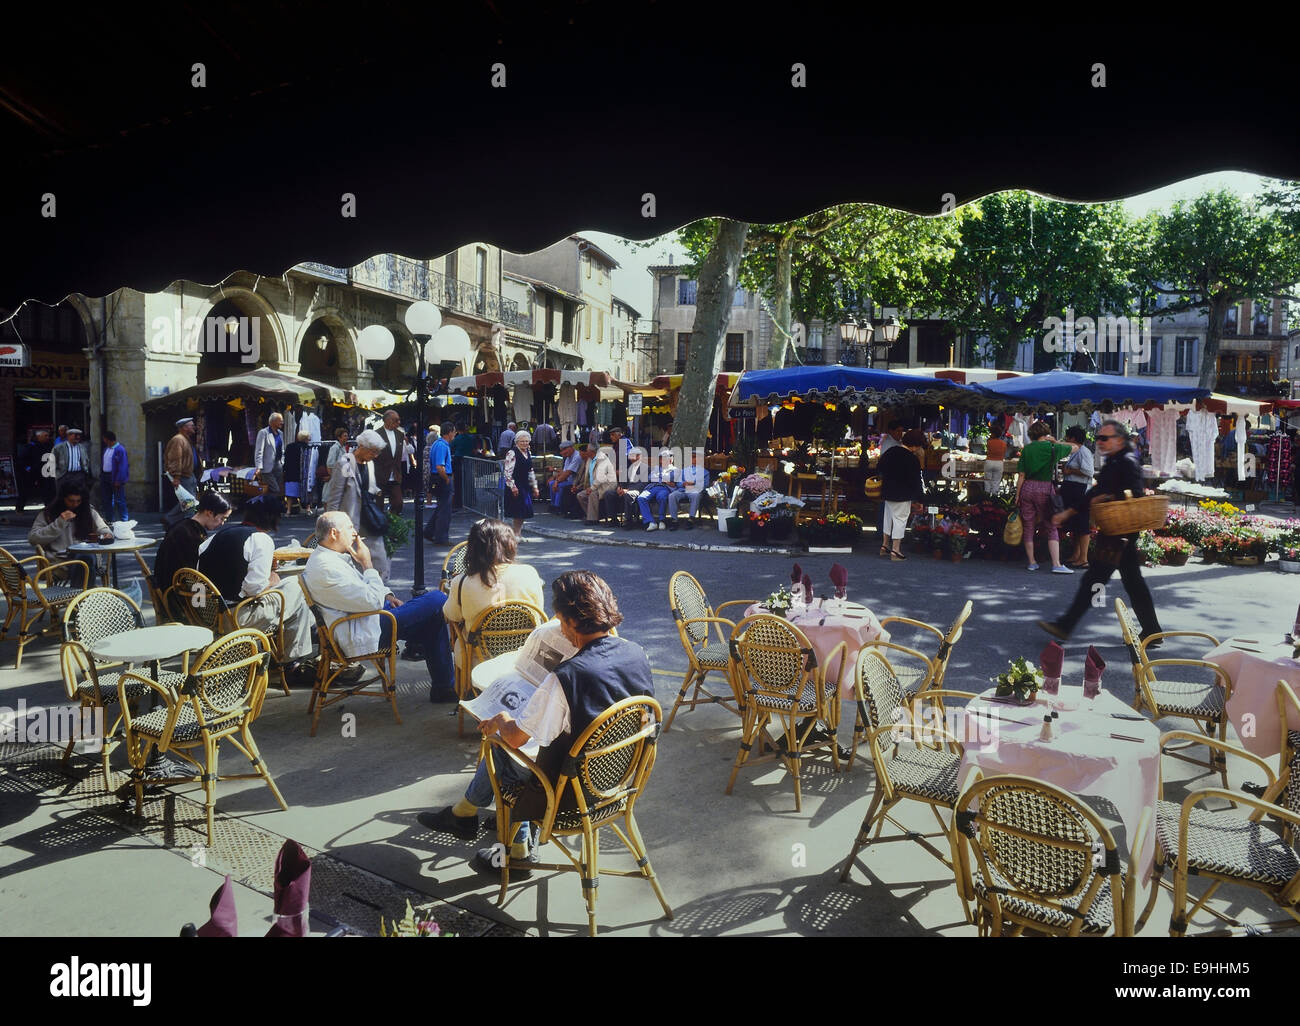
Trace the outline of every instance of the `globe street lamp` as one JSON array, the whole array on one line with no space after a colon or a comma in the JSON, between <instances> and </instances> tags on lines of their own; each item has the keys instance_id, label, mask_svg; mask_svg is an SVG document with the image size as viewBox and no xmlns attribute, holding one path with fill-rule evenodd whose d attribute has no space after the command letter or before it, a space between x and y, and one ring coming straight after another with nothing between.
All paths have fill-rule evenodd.
<instances>
[{"instance_id":1,"label":"globe street lamp","mask_svg":"<svg viewBox=\"0 0 1300 1026\"><path fill-rule=\"evenodd\" d=\"M415 518L416 522L412 597L425 594L423 514L426 472L424 450L424 441L427 431L425 423L425 395L428 364L460 360L470 352L470 338L462 328L452 325L441 327L441 313L435 304L422 300L414 303L406 310L403 320L416 342L417 370L417 467L415 497ZM358 356L368 360L386 360L391 354L395 345L391 331L380 325L370 325L359 334L357 342Z\"/></svg>"}]
</instances>

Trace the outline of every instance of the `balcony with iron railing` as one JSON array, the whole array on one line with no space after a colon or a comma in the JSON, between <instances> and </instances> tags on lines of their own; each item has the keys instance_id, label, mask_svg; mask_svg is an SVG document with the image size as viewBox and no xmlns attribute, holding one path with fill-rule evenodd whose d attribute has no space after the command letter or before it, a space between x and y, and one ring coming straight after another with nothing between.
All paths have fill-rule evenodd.
<instances>
[{"instance_id":1,"label":"balcony with iron railing","mask_svg":"<svg viewBox=\"0 0 1300 1026\"><path fill-rule=\"evenodd\" d=\"M359 285L380 290L401 297L432 302L439 307L492 322L501 322L506 328L532 334L533 319L531 314L520 311L517 302L470 283L452 279L437 271L431 270L426 262L418 261L392 254L381 254L350 269L309 262L296 265L294 269L308 276L334 282Z\"/></svg>"},{"instance_id":2,"label":"balcony with iron railing","mask_svg":"<svg viewBox=\"0 0 1300 1026\"><path fill-rule=\"evenodd\" d=\"M823 348L796 347L796 350L802 363L809 365L820 365L825 363L825 356Z\"/></svg>"}]
</instances>

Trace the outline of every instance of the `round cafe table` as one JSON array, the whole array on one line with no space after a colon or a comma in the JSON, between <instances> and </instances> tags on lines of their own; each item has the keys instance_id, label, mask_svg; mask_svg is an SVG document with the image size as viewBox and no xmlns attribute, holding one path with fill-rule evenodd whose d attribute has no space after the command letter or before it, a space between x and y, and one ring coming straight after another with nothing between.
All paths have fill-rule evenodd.
<instances>
[{"instance_id":1,"label":"round cafe table","mask_svg":"<svg viewBox=\"0 0 1300 1026\"><path fill-rule=\"evenodd\" d=\"M798 612L792 609L786 619L801 630L811 643L821 665L825 666L825 661L839 643L845 642L847 650L840 682L840 698L847 701L854 699L854 676L852 668L862 647L875 640L890 641L889 632L883 629L872 611L860 603L844 602L842 610L836 608L833 599L830 613L823 608L824 599L815 599L813 603ZM745 617L766 611L759 603L745 608Z\"/></svg>"},{"instance_id":2,"label":"round cafe table","mask_svg":"<svg viewBox=\"0 0 1300 1026\"><path fill-rule=\"evenodd\" d=\"M159 626L141 628L102 638L90 646L91 654L100 660L133 663L150 662L155 680L159 676L160 664L163 660L185 655L188 668L188 653L205 648L213 642L213 633L209 629L192 625L168 624Z\"/></svg>"},{"instance_id":3,"label":"round cafe table","mask_svg":"<svg viewBox=\"0 0 1300 1026\"><path fill-rule=\"evenodd\" d=\"M1008 774L1042 779L1092 804L1103 818L1118 819L1124 826L1123 850L1129 850L1144 812L1151 809L1152 815L1141 851L1136 854L1143 883L1149 879L1154 862L1155 830L1154 816L1159 778L1160 751L1158 726L1104 689L1093 702L1084 698L1080 686L1061 686L1059 697L1058 737L1049 741L1040 740L1043 716L1052 709L1042 691L1032 705L1024 706L995 699L992 688L970 702L957 726L948 726L962 743L964 751L958 779L962 781L971 766L978 766L985 777Z\"/></svg>"},{"instance_id":4,"label":"round cafe table","mask_svg":"<svg viewBox=\"0 0 1300 1026\"><path fill-rule=\"evenodd\" d=\"M68 552L81 554L94 553L108 554L109 559L109 570L113 588L118 588L119 584L116 557L117 553L138 552L158 544L156 539L141 537L137 537L127 540L115 540L107 545L96 542L79 542L68 547Z\"/></svg>"},{"instance_id":5,"label":"round cafe table","mask_svg":"<svg viewBox=\"0 0 1300 1026\"><path fill-rule=\"evenodd\" d=\"M1300 694L1300 662L1292 658L1293 646L1290 642L1267 640L1262 632L1247 638L1230 638L1202 657L1224 669L1232 681L1232 696L1227 705L1227 713L1242 747L1260 757L1269 758L1280 753L1282 723L1279 719L1276 697L1276 684L1282 679ZM1288 719L1289 729L1300 730L1300 722L1295 722L1293 713Z\"/></svg>"}]
</instances>

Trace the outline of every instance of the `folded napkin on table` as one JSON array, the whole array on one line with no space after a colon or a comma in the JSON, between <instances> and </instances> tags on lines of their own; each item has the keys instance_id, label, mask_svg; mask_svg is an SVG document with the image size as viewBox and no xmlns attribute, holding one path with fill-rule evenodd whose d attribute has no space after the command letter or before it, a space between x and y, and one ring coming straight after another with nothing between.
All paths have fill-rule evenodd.
<instances>
[{"instance_id":1,"label":"folded napkin on table","mask_svg":"<svg viewBox=\"0 0 1300 1026\"><path fill-rule=\"evenodd\" d=\"M1089 646L1085 662L1084 679L1086 683L1099 683L1106 664L1094 646Z\"/></svg>"},{"instance_id":2,"label":"folded napkin on table","mask_svg":"<svg viewBox=\"0 0 1300 1026\"><path fill-rule=\"evenodd\" d=\"M266 937L305 937L307 930L306 915L310 890L312 864L310 859L296 841L286 840L276 858L273 899L276 920L267 933Z\"/></svg>"},{"instance_id":3,"label":"folded napkin on table","mask_svg":"<svg viewBox=\"0 0 1300 1026\"><path fill-rule=\"evenodd\" d=\"M802 585L804 592L805 603L811 604L813 595L813 584L810 574L805 572L802 576Z\"/></svg>"},{"instance_id":4,"label":"folded napkin on table","mask_svg":"<svg viewBox=\"0 0 1300 1026\"><path fill-rule=\"evenodd\" d=\"M799 586L802 578L802 571L800 566L797 562L793 567L791 575L792 589Z\"/></svg>"},{"instance_id":5,"label":"folded napkin on table","mask_svg":"<svg viewBox=\"0 0 1300 1026\"><path fill-rule=\"evenodd\" d=\"M210 920L197 930L197 937L237 937L237 918L232 881L230 875L226 875L223 885L214 893L210 902Z\"/></svg>"},{"instance_id":6,"label":"folded napkin on table","mask_svg":"<svg viewBox=\"0 0 1300 1026\"><path fill-rule=\"evenodd\" d=\"M1064 657L1064 651L1061 645L1055 641L1050 641L1040 654L1040 667L1046 678L1059 678L1062 672Z\"/></svg>"},{"instance_id":7,"label":"folded napkin on table","mask_svg":"<svg viewBox=\"0 0 1300 1026\"><path fill-rule=\"evenodd\" d=\"M831 566L829 577L835 589L835 594L837 598L844 598L846 593L847 579L847 569L838 563L836 563Z\"/></svg>"}]
</instances>

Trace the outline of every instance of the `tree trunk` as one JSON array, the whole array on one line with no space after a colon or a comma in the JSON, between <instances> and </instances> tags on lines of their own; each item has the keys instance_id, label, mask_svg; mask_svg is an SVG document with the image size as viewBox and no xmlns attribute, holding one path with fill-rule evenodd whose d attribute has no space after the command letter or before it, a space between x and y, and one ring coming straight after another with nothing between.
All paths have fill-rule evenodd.
<instances>
[{"instance_id":1,"label":"tree trunk","mask_svg":"<svg viewBox=\"0 0 1300 1026\"><path fill-rule=\"evenodd\" d=\"M1208 320L1204 350L1202 356L1198 386L1214 390L1217 382L1217 364L1224 319L1228 304L1222 295L1213 295L1209 297L1208 312Z\"/></svg>"},{"instance_id":2,"label":"tree trunk","mask_svg":"<svg viewBox=\"0 0 1300 1026\"><path fill-rule=\"evenodd\" d=\"M700 269L696 300L696 316L691 331L691 341L671 437L673 446L687 448L704 447L707 437L708 423L714 400L715 382L721 365L726 330L730 315L748 223L719 218L718 231Z\"/></svg>"},{"instance_id":3,"label":"tree trunk","mask_svg":"<svg viewBox=\"0 0 1300 1026\"><path fill-rule=\"evenodd\" d=\"M997 370L1014 370L1017 361L1021 336L1019 329L1014 329L1010 337L1006 340L1005 345L999 346L995 343L995 364Z\"/></svg>"},{"instance_id":4,"label":"tree trunk","mask_svg":"<svg viewBox=\"0 0 1300 1026\"><path fill-rule=\"evenodd\" d=\"M792 231L778 242L775 284L775 321L768 361L768 368L778 368L786 366L786 356L792 331L792 263L795 239Z\"/></svg>"}]
</instances>

